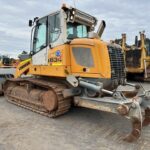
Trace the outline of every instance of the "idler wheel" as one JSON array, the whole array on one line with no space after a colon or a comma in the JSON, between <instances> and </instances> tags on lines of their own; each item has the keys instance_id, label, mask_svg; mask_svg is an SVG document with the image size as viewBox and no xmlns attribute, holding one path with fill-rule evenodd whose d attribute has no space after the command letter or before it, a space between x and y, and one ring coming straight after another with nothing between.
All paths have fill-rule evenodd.
<instances>
[{"instance_id":1,"label":"idler wheel","mask_svg":"<svg viewBox=\"0 0 150 150\"><path fill-rule=\"evenodd\" d=\"M56 110L58 106L58 102L56 94L52 91L49 90L49 91L44 92L43 97L42 95L43 103L44 107L49 111L52 112L50 111Z\"/></svg>"}]
</instances>

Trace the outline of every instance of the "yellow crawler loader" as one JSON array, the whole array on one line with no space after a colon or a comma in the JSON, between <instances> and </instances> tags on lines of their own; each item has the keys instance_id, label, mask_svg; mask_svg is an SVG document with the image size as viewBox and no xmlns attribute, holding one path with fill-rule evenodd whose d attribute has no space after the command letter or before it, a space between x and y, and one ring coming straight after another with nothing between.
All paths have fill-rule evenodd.
<instances>
[{"instance_id":1,"label":"yellow crawler loader","mask_svg":"<svg viewBox=\"0 0 150 150\"><path fill-rule=\"evenodd\" d=\"M144 81L150 81L150 39L146 38L146 36L144 32L140 32L140 40L138 40L138 36L135 37L135 44L130 46L126 44L126 34L122 34L122 39L115 40L115 44L116 43L121 45L123 50L124 50L126 63L127 71L127 77L132 79Z\"/></svg>"},{"instance_id":2,"label":"yellow crawler loader","mask_svg":"<svg viewBox=\"0 0 150 150\"><path fill-rule=\"evenodd\" d=\"M31 43L31 58L17 67L15 78L7 80L4 85L4 90L5 96L9 102L37 113L53 118L61 115L67 113L72 106L84 107L113 113L121 115L131 120L132 124L132 132L123 139L130 142L135 140L140 136L142 125L148 125L150 121L150 113L149 109L150 105L150 91L141 92L142 88L140 86L132 84L126 82L126 73L123 52L120 45L105 42L100 39L106 25L104 21L102 21L96 34L94 31L97 22L96 18L86 13L75 8L63 5L61 9L43 17L39 18L37 17L29 21L29 26L32 26ZM117 88L119 85L126 86L126 85L134 87L135 91L118 91Z\"/></svg>"},{"instance_id":3,"label":"yellow crawler loader","mask_svg":"<svg viewBox=\"0 0 150 150\"><path fill-rule=\"evenodd\" d=\"M4 94L3 93L3 87L2 89L3 84L6 80L8 78L13 78L15 73L15 68L12 64L12 59L6 56L2 55L0 55L0 95Z\"/></svg>"}]
</instances>

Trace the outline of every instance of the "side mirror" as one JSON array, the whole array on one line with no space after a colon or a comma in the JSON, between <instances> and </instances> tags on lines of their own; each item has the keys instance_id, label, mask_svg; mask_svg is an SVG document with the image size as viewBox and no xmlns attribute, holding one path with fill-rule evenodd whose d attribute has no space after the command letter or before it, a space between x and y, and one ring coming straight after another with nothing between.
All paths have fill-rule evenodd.
<instances>
[{"instance_id":1,"label":"side mirror","mask_svg":"<svg viewBox=\"0 0 150 150\"><path fill-rule=\"evenodd\" d=\"M35 53L33 51L30 51L29 55L31 56Z\"/></svg>"},{"instance_id":2,"label":"side mirror","mask_svg":"<svg viewBox=\"0 0 150 150\"><path fill-rule=\"evenodd\" d=\"M39 18L40 17L35 17L34 20L35 23Z\"/></svg>"},{"instance_id":3,"label":"side mirror","mask_svg":"<svg viewBox=\"0 0 150 150\"><path fill-rule=\"evenodd\" d=\"M29 27L32 27L33 24L32 20L29 20Z\"/></svg>"}]
</instances>

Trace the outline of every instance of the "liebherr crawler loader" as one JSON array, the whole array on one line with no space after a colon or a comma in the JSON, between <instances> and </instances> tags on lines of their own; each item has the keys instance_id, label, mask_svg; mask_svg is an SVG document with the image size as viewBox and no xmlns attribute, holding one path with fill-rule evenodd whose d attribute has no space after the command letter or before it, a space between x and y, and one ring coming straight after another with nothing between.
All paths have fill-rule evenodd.
<instances>
[{"instance_id":1,"label":"liebherr crawler loader","mask_svg":"<svg viewBox=\"0 0 150 150\"><path fill-rule=\"evenodd\" d=\"M17 67L16 78L5 81L4 89L5 95L9 102L49 117L56 117L65 113L68 112L72 105L119 114L130 119L131 119L133 129L129 135L125 137L125 140L130 141L136 140L140 136L142 124L149 124L150 118L150 113L149 109L150 105L150 91L145 91L140 93L141 89L140 86L134 85L126 82L126 76L123 52L119 45L105 42L100 39L101 36L105 27L105 23L103 20L99 27L97 33L94 33L94 29L97 23L97 19L90 15L77 9L63 5L60 10L50 14L41 18L34 18L34 21L30 20L28 25L32 27L31 52L32 58L21 64ZM136 89L133 92L119 91L116 88L120 85L127 85L132 86ZM30 74L30 77L20 77L24 74Z\"/></svg>"}]
</instances>

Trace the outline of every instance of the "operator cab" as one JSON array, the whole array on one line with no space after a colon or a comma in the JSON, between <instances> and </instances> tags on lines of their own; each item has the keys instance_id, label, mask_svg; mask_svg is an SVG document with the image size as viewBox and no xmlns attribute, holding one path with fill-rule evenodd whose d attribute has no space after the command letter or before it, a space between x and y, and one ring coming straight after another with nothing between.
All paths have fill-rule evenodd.
<instances>
[{"instance_id":1,"label":"operator cab","mask_svg":"<svg viewBox=\"0 0 150 150\"><path fill-rule=\"evenodd\" d=\"M35 17L34 21L30 20L29 22L29 26L33 26L32 30L32 34L31 49L33 55L43 50L46 52L49 47L52 48L69 42L74 39L79 38L88 38L88 33L94 30L95 27L97 23L97 19L96 18L77 9L70 7L69 8L64 5L63 5L60 11L55 12L48 15L39 19L40 18Z\"/></svg>"}]
</instances>

